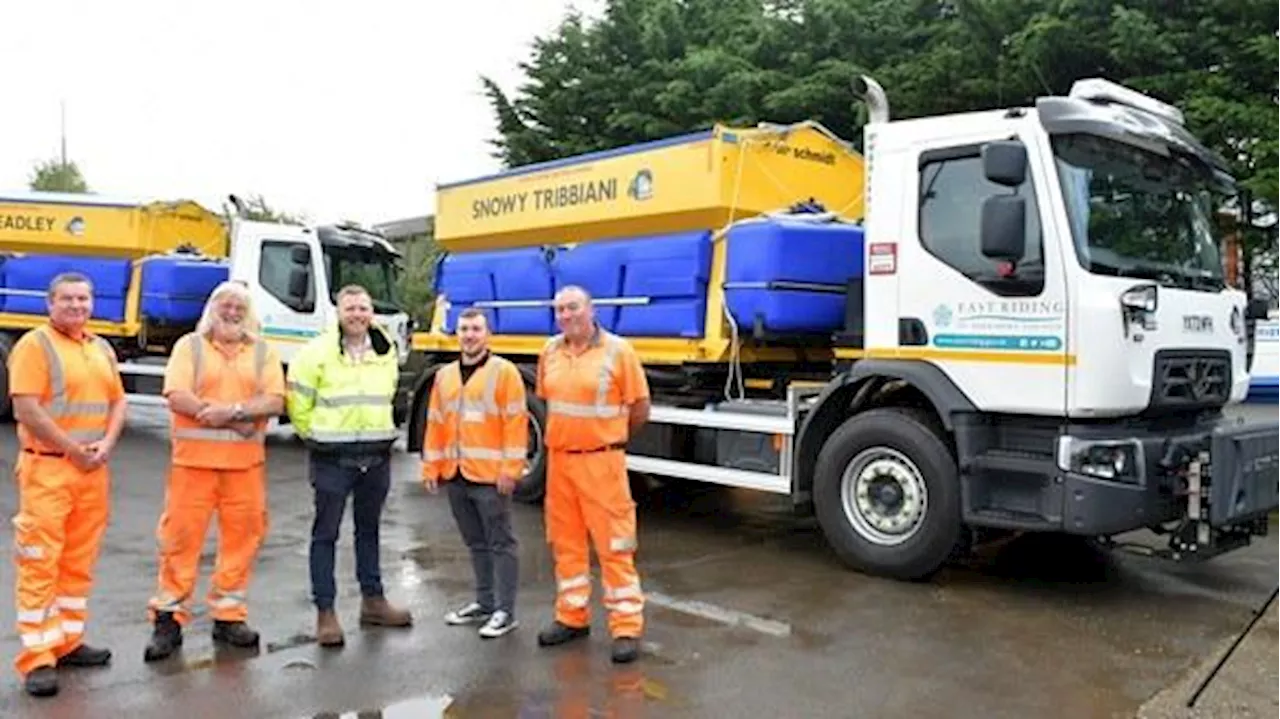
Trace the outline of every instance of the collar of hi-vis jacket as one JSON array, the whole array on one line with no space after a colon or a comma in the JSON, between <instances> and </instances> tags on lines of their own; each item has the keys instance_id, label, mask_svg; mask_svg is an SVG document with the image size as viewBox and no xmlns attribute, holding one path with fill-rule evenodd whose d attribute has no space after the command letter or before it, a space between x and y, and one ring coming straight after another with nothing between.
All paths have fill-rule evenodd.
<instances>
[{"instance_id":1,"label":"collar of hi-vis jacket","mask_svg":"<svg viewBox=\"0 0 1280 719\"><path fill-rule=\"evenodd\" d=\"M391 342L387 337L382 327L376 323L371 323L368 331L368 335L375 353L380 356L385 355L392 350L392 346ZM343 335L341 326L339 322L337 329L336 341L338 345L339 356L343 354Z\"/></svg>"}]
</instances>

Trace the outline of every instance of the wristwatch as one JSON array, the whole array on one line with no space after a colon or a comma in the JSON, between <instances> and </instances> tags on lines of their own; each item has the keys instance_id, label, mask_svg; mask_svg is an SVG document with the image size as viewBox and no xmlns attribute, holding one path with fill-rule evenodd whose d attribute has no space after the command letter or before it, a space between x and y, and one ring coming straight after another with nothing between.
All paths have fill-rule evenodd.
<instances>
[{"instance_id":1,"label":"wristwatch","mask_svg":"<svg viewBox=\"0 0 1280 719\"><path fill-rule=\"evenodd\" d=\"M239 422L247 420L247 415L244 410L242 404L238 403L233 406L233 420Z\"/></svg>"}]
</instances>

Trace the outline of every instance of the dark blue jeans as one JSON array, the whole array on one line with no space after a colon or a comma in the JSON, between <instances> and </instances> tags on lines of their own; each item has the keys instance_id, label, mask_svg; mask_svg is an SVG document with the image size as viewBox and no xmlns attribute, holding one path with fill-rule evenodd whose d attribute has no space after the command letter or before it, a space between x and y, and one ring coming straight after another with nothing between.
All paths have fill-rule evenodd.
<instances>
[{"instance_id":1,"label":"dark blue jeans","mask_svg":"<svg viewBox=\"0 0 1280 719\"><path fill-rule=\"evenodd\" d=\"M310 548L310 576L314 603L319 610L333 609L337 591L334 576L336 544L349 495L353 497L353 515L355 530L355 551L357 579L364 597L383 597L380 568L379 545L379 529L383 507L390 487L390 455L354 456L312 452L310 456L311 483L315 491L315 509Z\"/></svg>"}]
</instances>

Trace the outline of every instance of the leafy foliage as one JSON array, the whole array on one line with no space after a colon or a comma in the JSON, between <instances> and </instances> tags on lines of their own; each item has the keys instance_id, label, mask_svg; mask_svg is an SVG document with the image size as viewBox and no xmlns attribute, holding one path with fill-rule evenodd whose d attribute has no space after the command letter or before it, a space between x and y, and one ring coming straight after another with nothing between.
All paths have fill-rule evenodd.
<instances>
[{"instance_id":1,"label":"leafy foliage","mask_svg":"<svg viewBox=\"0 0 1280 719\"><path fill-rule=\"evenodd\" d=\"M30 179L30 189L36 191L74 193L85 193L89 192L88 185L75 162L64 162L59 159L52 159L36 164Z\"/></svg>"}]
</instances>

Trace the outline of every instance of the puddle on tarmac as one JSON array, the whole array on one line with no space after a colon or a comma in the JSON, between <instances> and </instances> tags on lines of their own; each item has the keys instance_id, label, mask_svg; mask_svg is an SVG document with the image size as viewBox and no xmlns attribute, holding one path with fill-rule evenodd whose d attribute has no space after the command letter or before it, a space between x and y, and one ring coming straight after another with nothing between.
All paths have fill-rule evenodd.
<instances>
[{"instance_id":1,"label":"puddle on tarmac","mask_svg":"<svg viewBox=\"0 0 1280 719\"><path fill-rule=\"evenodd\" d=\"M298 647L316 642L316 637L305 634L296 634L288 638L281 640L267 643L265 651L269 654Z\"/></svg>"},{"instance_id":2,"label":"puddle on tarmac","mask_svg":"<svg viewBox=\"0 0 1280 719\"><path fill-rule=\"evenodd\" d=\"M453 702L452 696L417 698L395 703L382 708L323 712L312 715L309 719L437 719L454 718L448 711Z\"/></svg>"}]
</instances>

